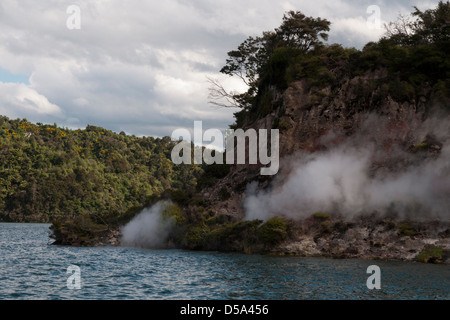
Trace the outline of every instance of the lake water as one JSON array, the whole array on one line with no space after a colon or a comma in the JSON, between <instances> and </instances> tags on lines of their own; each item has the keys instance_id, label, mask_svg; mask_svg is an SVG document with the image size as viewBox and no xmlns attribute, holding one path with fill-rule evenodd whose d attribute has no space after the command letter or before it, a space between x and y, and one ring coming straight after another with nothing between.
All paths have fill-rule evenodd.
<instances>
[{"instance_id":1,"label":"lake water","mask_svg":"<svg viewBox=\"0 0 450 320\"><path fill-rule=\"evenodd\" d=\"M82 248L50 245L48 224L6 224L0 225L0 299L93 299L110 300L127 299L176 300L180 299L197 300L250 300L343 299L450 299L450 266L416 263L357 260L340 260L321 258L280 257L210 252L197 252L177 250L147 250L119 247ZM381 290L369 290L365 284L369 276L366 272L369 265L378 265L381 269ZM80 289L69 289L67 279L75 275L66 272L70 264L80 267Z\"/></svg>"}]
</instances>

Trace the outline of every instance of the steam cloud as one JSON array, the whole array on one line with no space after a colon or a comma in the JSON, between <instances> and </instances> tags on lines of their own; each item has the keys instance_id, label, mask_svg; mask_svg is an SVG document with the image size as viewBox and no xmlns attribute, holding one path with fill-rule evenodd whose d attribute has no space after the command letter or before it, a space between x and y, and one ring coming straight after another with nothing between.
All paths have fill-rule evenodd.
<instances>
[{"instance_id":1,"label":"steam cloud","mask_svg":"<svg viewBox=\"0 0 450 320\"><path fill-rule=\"evenodd\" d=\"M358 133L340 143L336 143L337 135L332 133L323 138L323 144L327 147L325 151L310 153L298 153L283 162L281 174L276 178L271 189L258 192L255 183L248 186L244 206L246 213L246 219L267 219L276 215L296 219L306 218L317 212L337 213L347 219L351 219L359 215L375 213L382 215L388 214L404 218L425 219L429 218L450 220L450 118L431 119L413 129L413 140L420 142L431 135L442 145L440 151L433 156L419 152L415 153L407 152L394 143L388 151L384 150L381 141L393 141L395 132L387 130L388 120L375 116L370 116ZM390 163L395 169L382 166L374 171L373 163Z\"/></svg>"},{"instance_id":2,"label":"steam cloud","mask_svg":"<svg viewBox=\"0 0 450 320\"><path fill-rule=\"evenodd\" d=\"M166 202L159 202L150 208L143 210L126 225L122 228L122 237L121 242L123 246L151 249L160 249L165 247L170 232L174 224L174 221L163 216L162 214L165 208L169 204Z\"/></svg>"}]
</instances>

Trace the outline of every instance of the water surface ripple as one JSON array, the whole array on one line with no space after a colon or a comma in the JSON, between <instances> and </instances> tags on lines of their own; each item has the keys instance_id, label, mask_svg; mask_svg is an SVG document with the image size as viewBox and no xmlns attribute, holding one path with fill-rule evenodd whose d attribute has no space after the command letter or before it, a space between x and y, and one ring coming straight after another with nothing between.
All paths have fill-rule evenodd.
<instances>
[{"instance_id":1,"label":"water surface ripple","mask_svg":"<svg viewBox=\"0 0 450 320\"><path fill-rule=\"evenodd\" d=\"M1 223L0 231L0 299L95 299L99 300L138 299L154 299L227 300L232 299L241 300L352 299L450 299L450 270L449 266L406 262L392 262L357 260L340 260L321 258L280 257L210 252L199 252L176 250L147 250L119 247L84 248L49 245L49 224L11 224ZM381 290L369 290L366 285L367 267L374 264L381 268ZM70 290L67 286L67 267L75 264L81 269L81 290Z\"/></svg>"}]
</instances>

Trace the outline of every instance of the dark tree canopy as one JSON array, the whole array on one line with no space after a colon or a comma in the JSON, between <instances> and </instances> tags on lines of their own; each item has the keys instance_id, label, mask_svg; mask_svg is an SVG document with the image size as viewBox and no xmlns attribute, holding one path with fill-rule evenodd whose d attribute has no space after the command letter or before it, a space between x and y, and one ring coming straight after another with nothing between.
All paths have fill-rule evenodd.
<instances>
[{"instance_id":1,"label":"dark tree canopy","mask_svg":"<svg viewBox=\"0 0 450 320\"><path fill-rule=\"evenodd\" d=\"M283 18L283 22L280 27L276 29L277 36L282 42L282 46L285 47L300 49L301 51L306 52L318 45L322 43L319 38L324 40L328 40L328 35L327 33L330 29L330 22L326 19L307 17L302 13L300 12L289 11Z\"/></svg>"},{"instance_id":2,"label":"dark tree canopy","mask_svg":"<svg viewBox=\"0 0 450 320\"><path fill-rule=\"evenodd\" d=\"M415 34L415 38L419 41L441 45L448 45L450 40L450 1L444 2L440 1L436 9L430 9L423 12L416 7L415 6L416 11L412 15L418 18L418 19L414 26Z\"/></svg>"},{"instance_id":3,"label":"dark tree canopy","mask_svg":"<svg viewBox=\"0 0 450 320\"><path fill-rule=\"evenodd\" d=\"M450 1L445 2L440 1L435 9L430 9L423 11L420 10L416 7L414 7L415 11L408 16L400 16L396 22L391 22L386 26L387 32L387 37L399 44L404 45L425 45L430 44L449 49L450 37Z\"/></svg>"},{"instance_id":4,"label":"dark tree canopy","mask_svg":"<svg viewBox=\"0 0 450 320\"><path fill-rule=\"evenodd\" d=\"M247 92L243 94L228 92L215 80L211 81L212 85L210 89L210 103L218 106L247 108L251 105L252 97L256 96L258 91L258 87L262 72L277 48L291 48L299 51L305 53L322 44L321 39L327 40L330 22L324 19L318 18L306 17L303 13L299 12L289 11L284 16L281 26L273 31L265 31L261 36L255 37L249 37L234 50L228 52L228 57L225 65L219 72L231 76L235 76L241 79L249 88Z\"/></svg>"},{"instance_id":5,"label":"dark tree canopy","mask_svg":"<svg viewBox=\"0 0 450 320\"><path fill-rule=\"evenodd\" d=\"M356 89L362 107L374 110L388 97L398 101L416 101L424 96L431 105L436 104L447 106L450 96L450 64L448 52L450 52L450 2L440 1L437 6L423 11L415 7L409 15L400 16L397 21L386 25L387 34L376 42L370 42L361 51L354 48L344 48L338 44L326 44L331 23L325 19L308 17L298 11L285 12L280 26L257 37L249 37L235 50L229 52L225 66L220 70L224 74L238 78L248 85L248 90L243 93L227 91L217 80L212 82L213 86L210 91L214 104L226 107L230 106L240 108L234 113L236 121L231 128L240 128L265 115L282 110L280 95L295 81L302 80L313 93L311 100L307 102L308 107L320 102L327 104L332 102L324 100L322 89L338 91L344 79L350 79L376 70L387 72L387 76L374 82L370 85L360 86ZM282 127L286 125L281 118L274 124Z\"/></svg>"},{"instance_id":6,"label":"dark tree canopy","mask_svg":"<svg viewBox=\"0 0 450 320\"><path fill-rule=\"evenodd\" d=\"M196 188L196 179L203 172L200 167L192 165L173 166L170 155L175 143L169 138L137 137L116 133L96 126L88 125L85 130L71 130L54 125L34 124L24 119L13 120L0 115L0 221L29 222L48 222L54 219L73 217L80 215L102 217L124 214L129 208L143 206L147 201L169 189L189 190Z\"/></svg>"}]
</instances>

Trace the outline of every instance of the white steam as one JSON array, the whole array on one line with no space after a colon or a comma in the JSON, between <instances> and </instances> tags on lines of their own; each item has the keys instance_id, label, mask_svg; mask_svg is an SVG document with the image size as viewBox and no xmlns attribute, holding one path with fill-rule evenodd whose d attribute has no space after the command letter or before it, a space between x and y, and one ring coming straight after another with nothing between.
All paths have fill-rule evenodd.
<instances>
[{"instance_id":1,"label":"white steam","mask_svg":"<svg viewBox=\"0 0 450 320\"><path fill-rule=\"evenodd\" d=\"M126 225L122 229L122 237L121 242L123 246L132 247L151 249L160 249L165 247L171 230L174 225L174 220L163 216L164 210L168 204L167 202L159 202L150 208L143 210Z\"/></svg>"},{"instance_id":2,"label":"white steam","mask_svg":"<svg viewBox=\"0 0 450 320\"><path fill-rule=\"evenodd\" d=\"M391 148L388 155L374 139L375 135L357 134L343 143L328 147L327 151L311 153L299 153L284 161L282 171L270 190L256 191L256 183L249 185L244 205L247 219L267 219L276 215L296 219L306 218L317 212L323 212L340 214L345 218L350 219L362 214L393 214L403 218L434 218L446 220L450 219L450 140L449 121L445 120L446 125L442 128L442 118L439 126L432 121L424 124L429 130L418 128L417 133L423 135L415 139L420 142L426 134L431 133L442 143L441 151L433 157L423 157L423 153L413 154ZM395 170L384 168L374 170L373 163L385 161L387 157L391 159L389 163L394 166ZM331 136L324 140L333 141ZM375 124L371 118L371 125Z\"/></svg>"}]
</instances>

